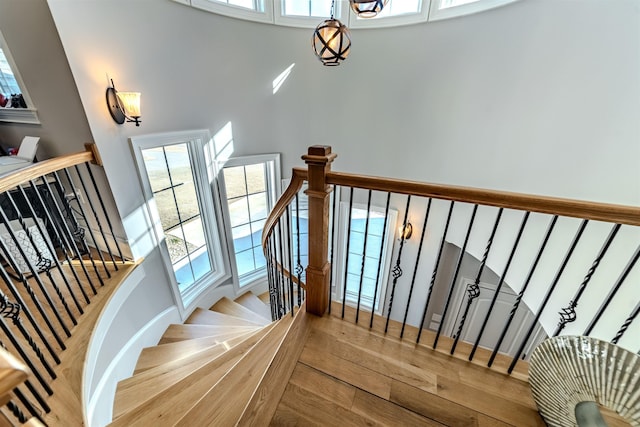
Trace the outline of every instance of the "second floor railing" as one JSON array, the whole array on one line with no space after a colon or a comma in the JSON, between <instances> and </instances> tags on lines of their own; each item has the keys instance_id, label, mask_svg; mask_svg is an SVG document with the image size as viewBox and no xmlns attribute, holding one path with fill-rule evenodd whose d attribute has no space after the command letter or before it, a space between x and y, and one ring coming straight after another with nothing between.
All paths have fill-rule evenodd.
<instances>
[{"instance_id":1,"label":"second floor railing","mask_svg":"<svg viewBox=\"0 0 640 427\"><path fill-rule=\"evenodd\" d=\"M15 425L34 417L44 423L45 414L51 411L46 398L53 393L52 382L57 376L55 367L59 364L67 342L92 299L123 261L123 254L114 234L113 227L91 163L100 163L95 145L89 144L86 151L37 163L0 178L0 346L23 361L31 373L24 383L12 390L7 407Z\"/></svg>"},{"instance_id":2,"label":"second floor railing","mask_svg":"<svg viewBox=\"0 0 640 427\"><path fill-rule=\"evenodd\" d=\"M525 374L523 361L544 338L561 334L590 335L639 351L640 311L640 208L512 193L396 180L330 171L334 155L329 147L315 146L303 157L309 169L294 168L292 181L268 219L262 241L268 261L273 317L278 318L300 305L306 295L307 311L321 316L328 312L384 334L417 343L509 373Z\"/></svg>"}]
</instances>

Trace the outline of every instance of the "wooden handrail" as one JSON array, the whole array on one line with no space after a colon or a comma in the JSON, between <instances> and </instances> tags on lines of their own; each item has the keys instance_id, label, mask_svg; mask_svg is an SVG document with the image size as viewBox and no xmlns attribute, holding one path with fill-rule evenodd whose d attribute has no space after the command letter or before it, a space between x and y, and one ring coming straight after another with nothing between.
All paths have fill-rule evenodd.
<instances>
[{"instance_id":1,"label":"wooden handrail","mask_svg":"<svg viewBox=\"0 0 640 427\"><path fill-rule=\"evenodd\" d=\"M38 162L0 178L0 193L5 192L19 185L38 178L50 173L69 167L88 162L94 162L100 165L100 159L96 155L95 144L85 144L87 150Z\"/></svg>"},{"instance_id":2,"label":"wooden handrail","mask_svg":"<svg viewBox=\"0 0 640 427\"><path fill-rule=\"evenodd\" d=\"M11 398L10 393L13 389L25 381L30 374L30 372L26 365L25 365L15 357L4 349L0 348L0 406L5 405Z\"/></svg>"},{"instance_id":3,"label":"wooden handrail","mask_svg":"<svg viewBox=\"0 0 640 427\"><path fill-rule=\"evenodd\" d=\"M262 244L263 250L266 256L267 240L271 234L278 220L300 189L307 178L307 170L302 168L294 168L292 172L292 177L289 185L283 193L270 213L265 223L262 236Z\"/></svg>"},{"instance_id":4,"label":"wooden handrail","mask_svg":"<svg viewBox=\"0 0 640 427\"><path fill-rule=\"evenodd\" d=\"M531 195L509 192L466 187L434 184L338 172L331 172L326 174L326 182L330 184L368 189L380 191L449 200L549 214L640 226L640 207L591 202L553 197Z\"/></svg>"},{"instance_id":5,"label":"wooden handrail","mask_svg":"<svg viewBox=\"0 0 640 427\"><path fill-rule=\"evenodd\" d=\"M640 206L629 206L594 202L467 187L436 184L331 171L330 166L335 157L329 146L314 146L309 148L308 154L302 157L310 169L294 168L292 181L269 216L265 225L262 240L263 251L267 252L267 242L278 220L286 211L287 207L306 179L310 185L306 193L309 198L309 219L308 223L309 259L306 277L307 296L306 300L308 313L323 315L329 288L330 265L326 257L326 252L328 245L328 196L333 185L460 202L562 216L636 226L640 226ZM292 276L290 272L285 273Z\"/></svg>"}]
</instances>

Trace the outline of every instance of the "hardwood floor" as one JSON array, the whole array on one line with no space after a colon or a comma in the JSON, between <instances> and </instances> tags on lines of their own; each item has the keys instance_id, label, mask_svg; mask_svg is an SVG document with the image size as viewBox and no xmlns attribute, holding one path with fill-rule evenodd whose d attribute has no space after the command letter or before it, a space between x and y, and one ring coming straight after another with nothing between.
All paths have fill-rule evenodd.
<instances>
[{"instance_id":1,"label":"hardwood floor","mask_svg":"<svg viewBox=\"0 0 640 427\"><path fill-rule=\"evenodd\" d=\"M275 426L316 425L391 425L458 426L545 426L537 411L526 382L435 351L422 346L385 338L365 327L352 324L330 316L312 319L310 334L271 423Z\"/></svg>"}]
</instances>

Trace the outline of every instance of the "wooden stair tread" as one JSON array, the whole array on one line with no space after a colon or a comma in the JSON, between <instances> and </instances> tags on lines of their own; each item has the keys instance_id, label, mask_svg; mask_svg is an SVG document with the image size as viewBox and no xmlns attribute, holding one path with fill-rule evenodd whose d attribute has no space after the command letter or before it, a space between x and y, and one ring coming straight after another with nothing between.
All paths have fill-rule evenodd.
<instances>
[{"instance_id":1,"label":"wooden stair tread","mask_svg":"<svg viewBox=\"0 0 640 427\"><path fill-rule=\"evenodd\" d=\"M202 350L187 357L159 365L134 375L119 382L117 386L114 402L113 416L117 417L128 410L146 400L148 393L157 393L169 387L178 381L204 366L226 352L226 347L220 343L211 347Z\"/></svg>"},{"instance_id":2,"label":"wooden stair tread","mask_svg":"<svg viewBox=\"0 0 640 427\"><path fill-rule=\"evenodd\" d=\"M270 306L271 301L270 300L270 295L268 291L258 295L258 297L265 305Z\"/></svg>"},{"instance_id":3,"label":"wooden stair tread","mask_svg":"<svg viewBox=\"0 0 640 427\"><path fill-rule=\"evenodd\" d=\"M206 348L222 344L227 350L247 338L256 331L250 331L239 334L236 332L210 337L205 337L182 341L178 341L145 348L142 351L138 359L134 373L135 375L156 366L176 360L183 359Z\"/></svg>"},{"instance_id":4,"label":"wooden stair tread","mask_svg":"<svg viewBox=\"0 0 640 427\"><path fill-rule=\"evenodd\" d=\"M247 292L233 301L243 306L268 319L271 319L271 310L267 305L251 292Z\"/></svg>"},{"instance_id":5,"label":"wooden stair tread","mask_svg":"<svg viewBox=\"0 0 640 427\"><path fill-rule=\"evenodd\" d=\"M235 425L238 421L264 374L274 357L292 322L292 318L287 316L275 324L274 328L258 343L221 379L174 425L180 426L213 425ZM225 399L220 399L220 396L225 396Z\"/></svg>"},{"instance_id":6,"label":"wooden stair tread","mask_svg":"<svg viewBox=\"0 0 640 427\"><path fill-rule=\"evenodd\" d=\"M233 316L239 317L254 322L264 325L271 323L271 318L268 319L225 297L224 297L215 304L209 309Z\"/></svg>"},{"instance_id":7,"label":"wooden stair tread","mask_svg":"<svg viewBox=\"0 0 640 427\"><path fill-rule=\"evenodd\" d=\"M229 326L209 325L187 324L172 324L167 329L158 343L163 344L179 341L205 337L215 337L234 332L240 334L251 331L254 331L260 328L260 326Z\"/></svg>"},{"instance_id":8,"label":"wooden stair tread","mask_svg":"<svg viewBox=\"0 0 640 427\"><path fill-rule=\"evenodd\" d=\"M196 308L194 311L185 322L185 324L201 324L216 325L239 326L262 326L261 324L237 317L215 311Z\"/></svg>"},{"instance_id":9,"label":"wooden stair tread","mask_svg":"<svg viewBox=\"0 0 640 427\"><path fill-rule=\"evenodd\" d=\"M145 401L114 419L110 426L118 427L160 425L171 425L193 406L197 397L204 395L221 378L276 325L269 325L234 347L190 374L181 379L163 390L147 393ZM206 423L202 425L210 425Z\"/></svg>"}]
</instances>

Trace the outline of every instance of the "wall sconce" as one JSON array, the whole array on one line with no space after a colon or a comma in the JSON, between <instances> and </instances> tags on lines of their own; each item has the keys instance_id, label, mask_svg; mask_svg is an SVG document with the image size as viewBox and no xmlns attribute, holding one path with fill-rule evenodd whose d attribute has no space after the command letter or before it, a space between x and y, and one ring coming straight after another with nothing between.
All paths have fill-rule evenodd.
<instances>
[{"instance_id":1,"label":"wall sconce","mask_svg":"<svg viewBox=\"0 0 640 427\"><path fill-rule=\"evenodd\" d=\"M125 121L135 123L138 127L141 123L140 102L140 98L141 94L138 92L120 92L116 91L115 86L111 78L111 87L108 87L106 93L106 98L109 111L115 122L122 125Z\"/></svg>"},{"instance_id":2,"label":"wall sconce","mask_svg":"<svg viewBox=\"0 0 640 427\"><path fill-rule=\"evenodd\" d=\"M408 222L404 225L400 225L399 230L400 240L407 240L411 237L413 229L412 224Z\"/></svg>"}]
</instances>

